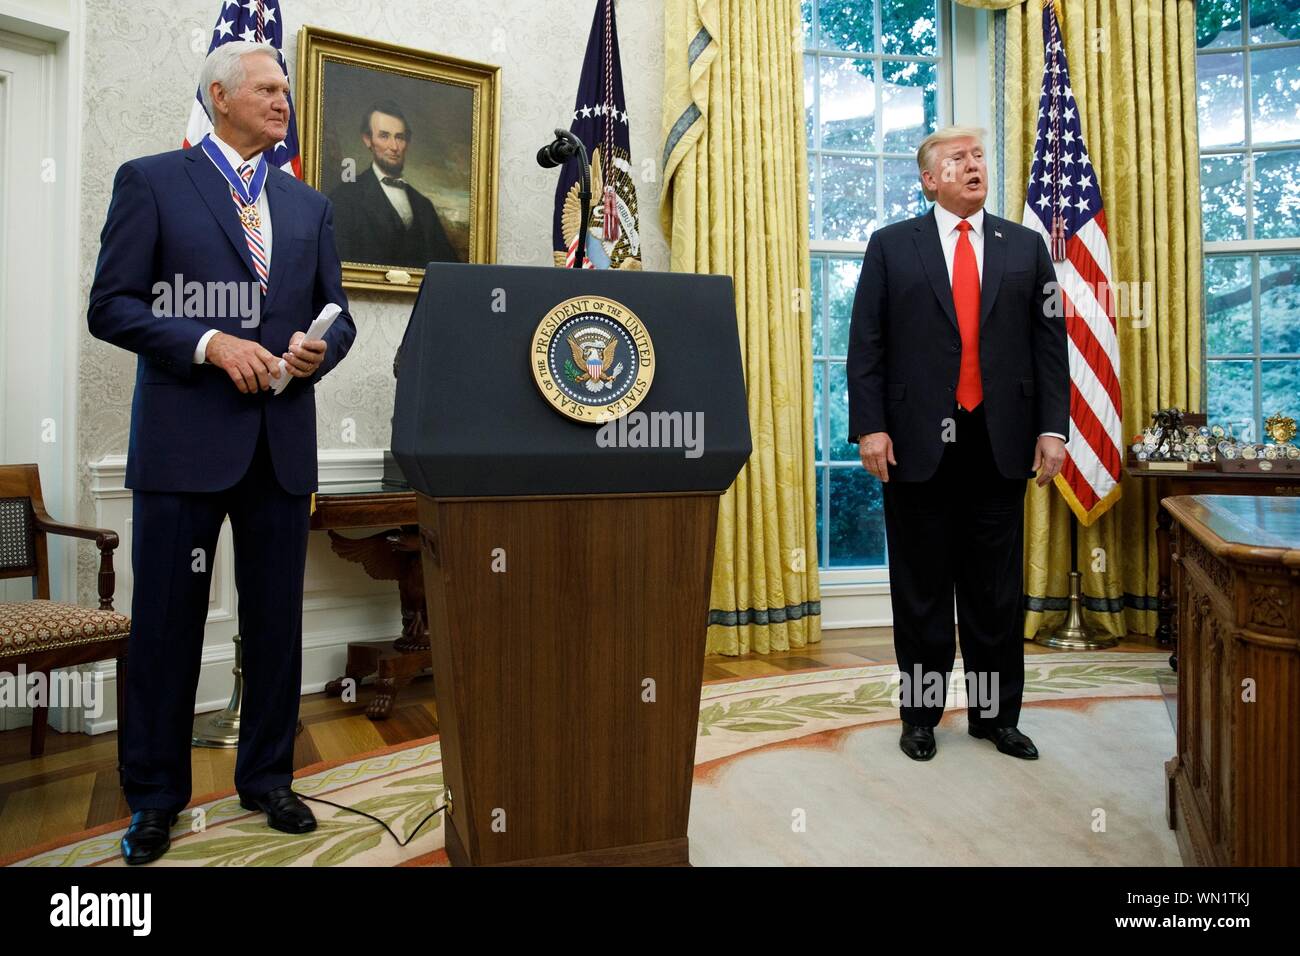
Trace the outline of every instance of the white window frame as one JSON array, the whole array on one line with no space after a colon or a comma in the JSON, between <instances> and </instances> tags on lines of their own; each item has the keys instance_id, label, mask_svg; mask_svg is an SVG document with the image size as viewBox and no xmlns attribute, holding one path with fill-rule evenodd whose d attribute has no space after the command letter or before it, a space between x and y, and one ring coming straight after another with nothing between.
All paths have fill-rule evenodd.
<instances>
[{"instance_id":1,"label":"white window frame","mask_svg":"<svg viewBox=\"0 0 1300 956\"><path fill-rule=\"evenodd\" d=\"M963 7L950 0L937 4L938 18L936 29L940 67L948 71L939 82L938 125L953 123L983 127L992 139L998 132L991 127L992 95L988 38L990 21L989 12ZM831 568L822 562L822 542L819 536L818 553L823 606L823 628L885 626L893 623L888 601L890 587L888 568ZM810 252L814 257L827 254L853 254L860 258L865 252L867 242L810 240ZM821 420L824 437L830 441L829 402L825 402L815 411ZM822 500L829 502L829 468L861 466L850 462L839 463L828 463ZM809 172L819 201L821 186L816 163L810 161ZM876 185L878 208L883 208L884 177L879 177ZM955 84L955 76L978 77L979 83ZM881 29L879 6L875 7L875 35L879 37ZM999 182L990 150L990 183ZM877 117L880 113L881 89L877 83ZM813 97L820 97L819 84L813 83ZM890 56L886 59L929 59L917 57ZM816 343L812 352L820 356L822 344ZM812 215L819 215L820 201L812 209ZM822 472L820 459L815 466L816 474ZM990 191L990 207L996 194Z\"/></svg>"},{"instance_id":2,"label":"white window frame","mask_svg":"<svg viewBox=\"0 0 1300 956\"><path fill-rule=\"evenodd\" d=\"M1198 162L1206 157L1243 155L1248 187L1245 191L1246 215L1246 239L1206 241L1202 244L1202 267L1209 258L1234 256L1247 257L1260 254L1300 252L1300 234L1293 237L1264 239L1254 238L1254 157L1259 153L1300 150L1300 140L1254 145L1252 127L1253 109L1250 60L1252 53L1277 49L1300 48L1300 40L1252 44L1247 41L1249 4L1241 5L1242 29L1239 44L1196 49L1195 57L1237 53L1242 55L1243 83L1243 141L1240 145L1198 148ZM1201 407L1209 410L1210 363L1221 361L1251 361L1253 368L1254 427L1259 428L1264 415L1263 400L1262 361L1300 361L1300 355L1283 353L1263 353L1261 349L1259 268L1252 264L1251 275L1251 352L1239 354L1211 354L1209 350L1204 295L1202 299L1202 368ZM1265 436L1257 433L1254 440L1263 441Z\"/></svg>"}]
</instances>

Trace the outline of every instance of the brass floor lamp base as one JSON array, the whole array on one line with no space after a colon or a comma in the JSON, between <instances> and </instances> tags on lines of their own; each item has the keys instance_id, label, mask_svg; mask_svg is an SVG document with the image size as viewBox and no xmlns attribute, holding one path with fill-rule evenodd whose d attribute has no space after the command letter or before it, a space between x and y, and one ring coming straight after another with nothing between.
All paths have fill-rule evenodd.
<instances>
[{"instance_id":1,"label":"brass floor lamp base","mask_svg":"<svg viewBox=\"0 0 1300 956\"><path fill-rule=\"evenodd\" d=\"M196 717L193 725L192 746L210 748L236 748L239 740L243 688L242 675L242 641L237 633L233 638L235 647L234 680L230 698L225 708L217 712ZM299 720L294 733L301 733L304 727Z\"/></svg>"},{"instance_id":2,"label":"brass floor lamp base","mask_svg":"<svg viewBox=\"0 0 1300 956\"><path fill-rule=\"evenodd\" d=\"M1043 627L1034 637L1034 643L1057 649L1092 650L1114 647L1118 642L1118 638L1084 623L1082 613L1081 572L1071 571L1069 575L1069 604L1065 620L1055 628Z\"/></svg>"}]
</instances>

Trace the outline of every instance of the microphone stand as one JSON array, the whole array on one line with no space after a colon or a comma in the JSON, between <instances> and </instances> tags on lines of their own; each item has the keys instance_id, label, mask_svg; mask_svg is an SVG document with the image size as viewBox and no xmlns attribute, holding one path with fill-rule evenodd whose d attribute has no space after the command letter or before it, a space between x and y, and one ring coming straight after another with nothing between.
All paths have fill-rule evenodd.
<instances>
[{"instance_id":1,"label":"microphone stand","mask_svg":"<svg viewBox=\"0 0 1300 956\"><path fill-rule=\"evenodd\" d=\"M540 165L546 168L558 166L577 155L580 165L579 189L580 217L577 245L573 268L580 269L584 267L587 258L585 253L591 209L591 187L590 168L587 151L581 139L569 130L558 128L554 131L556 140L539 150L537 158Z\"/></svg>"},{"instance_id":2,"label":"microphone stand","mask_svg":"<svg viewBox=\"0 0 1300 956\"><path fill-rule=\"evenodd\" d=\"M582 269L585 263L585 248L589 232L589 225L591 198L590 170L587 153L584 145L579 137L572 137L577 145L580 168L580 185L579 189L580 217L577 248L573 268Z\"/></svg>"}]
</instances>

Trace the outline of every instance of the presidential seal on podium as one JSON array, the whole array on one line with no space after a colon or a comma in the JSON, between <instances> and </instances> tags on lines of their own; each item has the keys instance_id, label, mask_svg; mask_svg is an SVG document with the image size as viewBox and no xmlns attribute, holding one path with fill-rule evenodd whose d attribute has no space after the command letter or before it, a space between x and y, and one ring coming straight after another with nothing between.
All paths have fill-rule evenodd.
<instances>
[{"instance_id":1,"label":"presidential seal on podium","mask_svg":"<svg viewBox=\"0 0 1300 956\"><path fill-rule=\"evenodd\" d=\"M600 424L622 417L637 407L648 392L654 377L654 350L648 331L635 313L617 301L601 296L580 296L563 301L550 310L537 327L532 340L531 361L534 378L544 398L558 412L575 421Z\"/></svg>"}]
</instances>

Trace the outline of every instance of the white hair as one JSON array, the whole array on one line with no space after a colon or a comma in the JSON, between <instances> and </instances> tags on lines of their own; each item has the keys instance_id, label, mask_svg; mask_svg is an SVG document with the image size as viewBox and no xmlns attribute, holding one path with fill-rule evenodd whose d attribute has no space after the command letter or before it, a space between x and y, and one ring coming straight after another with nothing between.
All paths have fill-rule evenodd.
<instances>
[{"instance_id":1,"label":"white hair","mask_svg":"<svg viewBox=\"0 0 1300 956\"><path fill-rule=\"evenodd\" d=\"M935 131L923 140L917 150L917 161L918 169L922 173L931 168L932 153L941 144L955 140L969 138L974 139L982 146L986 131L981 128L965 126L948 126ZM922 190L927 200L934 201L936 197L922 182Z\"/></svg>"},{"instance_id":2,"label":"white hair","mask_svg":"<svg viewBox=\"0 0 1300 956\"><path fill-rule=\"evenodd\" d=\"M200 73L199 88L203 104L211 120L215 123L216 117L210 89L213 83L218 83L227 94L235 94L245 81L246 72L242 59L243 55L258 54L271 56L279 66L278 52L270 44L245 41L233 41L217 47L206 58Z\"/></svg>"}]
</instances>

